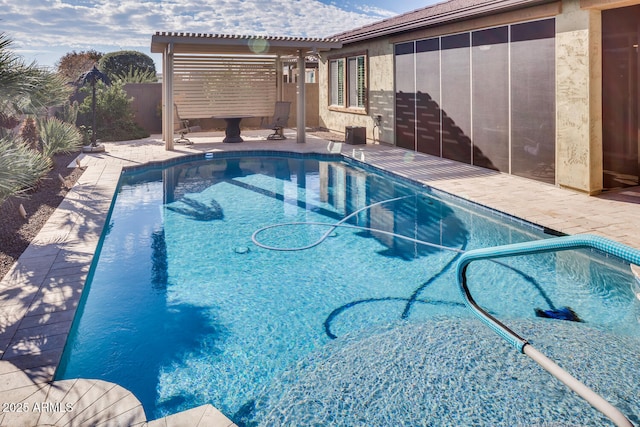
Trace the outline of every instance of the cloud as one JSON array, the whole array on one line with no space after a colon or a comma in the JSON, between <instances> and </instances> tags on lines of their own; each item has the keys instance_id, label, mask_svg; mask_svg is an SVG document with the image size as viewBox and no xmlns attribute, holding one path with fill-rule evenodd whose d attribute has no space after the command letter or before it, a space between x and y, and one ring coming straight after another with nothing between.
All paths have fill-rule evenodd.
<instances>
[{"instance_id":1,"label":"cloud","mask_svg":"<svg viewBox=\"0 0 640 427\"><path fill-rule=\"evenodd\" d=\"M390 12L377 8L362 8L358 11L346 11L333 4L325 4L317 0L128 0L121 1L108 0L0 0L0 9L4 11L0 19L0 25L22 52L50 50L63 52L59 57L73 50L99 49L95 46L112 47L117 50L123 47L138 47L143 51L148 51L152 35L157 31L173 31L203 33L299 36L310 37L326 37L388 17Z\"/></svg>"},{"instance_id":2,"label":"cloud","mask_svg":"<svg viewBox=\"0 0 640 427\"><path fill-rule=\"evenodd\" d=\"M376 16L379 18L375 20L378 20L386 18L390 18L397 15L397 13L381 8L373 6L366 4L356 6L356 9L363 12L364 14Z\"/></svg>"}]
</instances>

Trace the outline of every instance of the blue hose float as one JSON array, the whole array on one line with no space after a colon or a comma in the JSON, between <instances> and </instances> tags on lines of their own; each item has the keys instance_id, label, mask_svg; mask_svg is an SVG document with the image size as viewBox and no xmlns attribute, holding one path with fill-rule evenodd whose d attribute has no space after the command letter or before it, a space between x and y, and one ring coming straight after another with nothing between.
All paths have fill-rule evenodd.
<instances>
[{"instance_id":1,"label":"blue hose float","mask_svg":"<svg viewBox=\"0 0 640 427\"><path fill-rule=\"evenodd\" d=\"M469 264L474 261L542 253L579 249L595 249L618 257L631 264L640 265L640 251L602 237L590 235L578 235L576 236L566 236L494 247L471 250L462 254L459 259L457 267L457 281L465 303L478 318L498 335L520 352L527 355L542 367L586 400L595 408L601 412L619 426L633 426L626 416L602 397L565 371L543 354L537 350L526 340L490 314L476 303L471 294L468 287L466 274Z\"/></svg>"}]
</instances>

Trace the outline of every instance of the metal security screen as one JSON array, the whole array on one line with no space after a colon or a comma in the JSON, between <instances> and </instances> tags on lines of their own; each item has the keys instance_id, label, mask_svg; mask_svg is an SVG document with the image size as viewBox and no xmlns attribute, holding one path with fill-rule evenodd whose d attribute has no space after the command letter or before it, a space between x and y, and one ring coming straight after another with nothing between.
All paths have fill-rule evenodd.
<instances>
[{"instance_id":1,"label":"metal security screen","mask_svg":"<svg viewBox=\"0 0 640 427\"><path fill-rule=\"evenodd\" d=\"M555 182L555 19L545 19L395 44L395 129L397 146L549 183Z\"/></svg>"},{"instance_id":2,"label":"metal security screen","mask_svg":"<svg viewBox=\"0 0 640 427\"><path fill-rule=\"evenodd\" d=\"M602 106L603 118L603 182L605 188L616 188L640 185L640 111L640 58L638 48L640 40L640 4L618 9L606 10L602 12L603 52L603 102Z\"/></svg>"}]
</instances>

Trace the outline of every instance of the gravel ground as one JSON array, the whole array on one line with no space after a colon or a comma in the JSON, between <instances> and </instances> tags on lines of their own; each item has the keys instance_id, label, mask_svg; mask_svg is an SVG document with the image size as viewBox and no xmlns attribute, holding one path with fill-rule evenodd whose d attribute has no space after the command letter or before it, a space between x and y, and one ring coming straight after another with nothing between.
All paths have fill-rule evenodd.
<instances>
[{"instance_id":1,"label":"gravel ground","mask_svg":"<svg viewBox=\"0 0 640 427\"><path fill-rule=\"evenodd\" d=\"M54 156L54 167L36 189L28 192L18 197L11 197L0 205L0 278L4 277L14 263L38 233L42 227L64 198L68 191L82 174L82 169L66 167L80 154L80 153L62 154ZM21 203L27 212L27 218L23 219L18 210ZM65 179L65 187L60 181L58 173Z\"/></svg>"}]
</instances>

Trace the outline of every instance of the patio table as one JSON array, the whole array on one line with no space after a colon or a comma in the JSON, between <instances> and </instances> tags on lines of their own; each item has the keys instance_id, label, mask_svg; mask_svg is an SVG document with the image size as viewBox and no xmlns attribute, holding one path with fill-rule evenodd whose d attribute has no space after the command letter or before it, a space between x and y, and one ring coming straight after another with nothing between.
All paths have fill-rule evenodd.
<instances>
[{"instance_id":1,"label":"patio table","mask_svg":"<svg viewBox=\"0 0 640 427\"><path fill-rule=\"evenodd\" d=\"M250 118L255 116L247 115L229 115L227 116L214 116L213 119L221 119L225 120L226 124L224 143L236 143L243 142L241 135L240 123L243 118Z\"/></svg>"}]
</instances>

